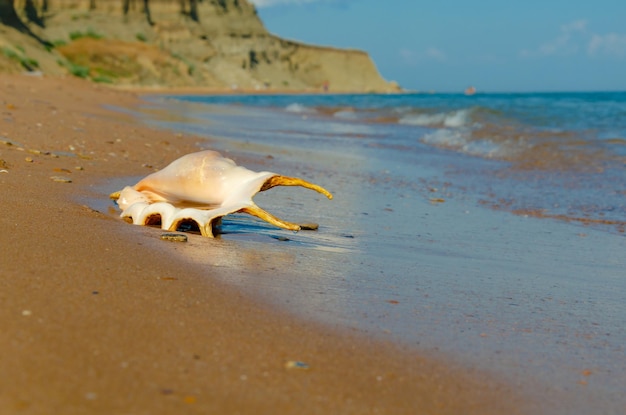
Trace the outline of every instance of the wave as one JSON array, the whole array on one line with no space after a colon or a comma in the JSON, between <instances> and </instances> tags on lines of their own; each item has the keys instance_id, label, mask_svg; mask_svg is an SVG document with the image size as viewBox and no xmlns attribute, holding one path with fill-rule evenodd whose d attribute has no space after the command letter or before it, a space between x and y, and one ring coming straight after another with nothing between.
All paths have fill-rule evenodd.
<instances>
[{"instance_id":1,"label":"wave","mask_svg":"<svg viewBox=\"0 0 626 415\"><path fill-rule=\"evenodd\" d=\"M457 128L470 125L471 121L471 109L463 109L454 111L434 113L431 114L427 113L409 114L402 117L397 121L401 124L431 127L438 127Z\"/></svg>"},{"instance_id":2,"label":"wave","mask_svg":"<svg viewBox=\"0 0 626 415\"><path fill-rule=\"evenodd\" d=\"M337 118L349 120L356 120L359 118L357 114L354 110L339 110L334 113L333 116Z\"/></svg>"},{"instance_id":3,"label":"wave","mask_svg":"<svg viewBox=\"0 0 626 415\"><path fill-rule=\"evenodd\" d=\"M285 107L285 111L295 113L314 113L317 111L313 108L311 108L298 103L291 103Z\"/></svg>"},{"instance_id":4,"label":"wave","mask_svg":"<svg viewBox=\"0 0 626 415\"><path fill-rule=\"evenodd\" d=\"M421 141L425 144L453 150L474 156L489 158L506 159L511 155L511 149L503 143L496 143L487 139L473 139L471 131L467 130L440 129L428 134L423 135Z\"/></svg>"}]
</instances>

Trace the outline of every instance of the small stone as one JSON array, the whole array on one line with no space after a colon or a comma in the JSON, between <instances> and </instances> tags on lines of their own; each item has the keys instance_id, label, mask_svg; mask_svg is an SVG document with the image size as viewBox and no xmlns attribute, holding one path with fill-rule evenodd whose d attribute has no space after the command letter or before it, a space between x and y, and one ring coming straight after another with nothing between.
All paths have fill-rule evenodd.
<instances>
[{"instance_id":1,"label":"small stone","mask_svg":"<svg viewBox=\"0 0 626 415\"><path fill-rule=\"evenodd\" d=\"M187 236L183 234L173 233L165 233L161 235L161 239L164 240L175 242L187 242L188 238Z\"/></svg>"},{"instance_id":2,"label":"small stone","mask_svg":"<svg viewBox=\"0 0 626 415\"><path fill-rule=\"evenodd\" d=\"M69 178L61 176L51 176L50 179L56 182L65 183L72 183L72 180Z\"/></svg>"},{"instance_id":3,"label":"small stone","mask_svg":"<svg viewBox=\"0 0 626 415\"><path fill-rule=\"evenodd\" d=\"M285 368L291 370L293 369L298 370L309 370L310 366L306 363L301 361L289 361L285 363Z\"/></svg>"},{"instance_id":4,"label":"small stone","mask_svg":"<svg viewBox=\"0 0 626 415\"><path fill-rule=\"evenodd\" d=\"M25 160L27 162L32 163L33 161L34 160L30 157L26 157Z\"/></svg>"},{"instance_id":5,"label":"small stone","mask_svg":"<svg viewBox=\"0 0 626 415\"><path fill-rule=\"evenodd\" d=\"M319 228L319 224L315 223L302 223L301 225L300 223L301 230L316 230Z\"/></svg>"},{"instance_id":6,"label":"small stone","mask_svg":"<svg viewBox=\"0 0 626 415\"><path fill-rule=\"evenodd\" d=\"M81 166L75 166L75 170L78 170L81 171L85 169Z\"/></svg>"},{"instance_id":7,"label":"small stone","mask_svg":"<svg viewBox=\"0 0 626 415\"><path fill-rule=\"evenodd\" d=\"M32 315L32 311L30 310L23 310L22 313L23 316L30 316Z\"/></svg>"}]
</instances>

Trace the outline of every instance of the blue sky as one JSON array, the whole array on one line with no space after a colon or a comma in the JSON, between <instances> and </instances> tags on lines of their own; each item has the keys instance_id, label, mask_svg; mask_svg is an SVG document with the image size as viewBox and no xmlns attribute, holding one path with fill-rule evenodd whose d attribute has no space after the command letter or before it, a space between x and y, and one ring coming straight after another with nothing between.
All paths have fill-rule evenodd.
<instances>
[{"instance_id":1,"label":"blue sky","mask_svg":"<svg viewBox=\"0 0 626 415\"><path fill-rule=\"evenodd\" d=\"M396 81L406 89L449 92L461 91L471 85L484 92L626 90L626 0L527 0L523 1L457 0L249 0L256 5L260 16L269 31L279 36L307 43L365 50L371 55L384 78Z\"/></svg>"}]
</instances>

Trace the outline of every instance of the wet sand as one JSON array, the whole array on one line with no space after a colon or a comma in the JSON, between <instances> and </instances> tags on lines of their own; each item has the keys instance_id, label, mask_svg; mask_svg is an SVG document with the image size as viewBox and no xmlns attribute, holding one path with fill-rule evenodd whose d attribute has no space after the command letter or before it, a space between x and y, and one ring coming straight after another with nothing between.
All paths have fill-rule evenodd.
<instances>
[{"instance_id":1,"label":"wet sand","mask_svg":"<svg viewBox=\"0 0 626 415\"><path fill-rule=\"evenodd\" d=\"M525 399L516 392L515 387L494 377L431 357L403 345L369 337L365 333L304 321L266 305L257 298L222 281L229 278L229 268L199 266L174 253L181 245L159 240L159 230L129 225L108 212L91 209L83 200L105 198L102 185L121 177L141 176L196 148L197 138L168 131L148 129L122 113L105 110L105 106L134 107L139 101L136 95L92 85L79 80L2 76L0 82L1 121L0 126L0 210L2 254L0 258L0 413L256 413L354 413L511 414L524 412ZM282 277L290 276L289 262L273 271ZM225 247L236 249L237 245L215 239L216 252ZM252 275L262 255L245 264ZM308 369L286 367L290 361L306 362Z\"/></svg>"},{"instance_id":2,"label":"wet sand","mask_svg":"<svg viewBox=\"0 0 626 415\"><path fill-rule=\"evenodd\" d=\"M367 331L368 335L409 345L423 353L491 373L503 378L532 401L533 413L554 414L624 413L624 348L624 239L611 224L592 223L548 217L538 217L485 205L480 188L495 200L510 192L520 199L530 196L514 185L532 185L538 177L517 177L516 181L492 180L506 166L500 162L473 157L426 146L408 147L415 129L396 131L386 124L368 124L234 105L205 105L152 96L136 115L145 122L211 137L209 146L232 154L247 167L303 176L332 190L336 197L330 202L312 192L278 188L255 196L256 203L283 218L299 221L319 220L320 232L293 234L230 215L224 219L222 242L210 257L201 238L192 238L178 253L210 268L238 270L233 273L217 273L216 277L306 320L323 321L329 325ZM539 192L534 198L590 196L595 193L565 194L572 190L568 186L559 193ZM276 106L281 108L305 98L294 97ZM289 274L276 274L288 262Z\"/></svg>"}]
</instances>

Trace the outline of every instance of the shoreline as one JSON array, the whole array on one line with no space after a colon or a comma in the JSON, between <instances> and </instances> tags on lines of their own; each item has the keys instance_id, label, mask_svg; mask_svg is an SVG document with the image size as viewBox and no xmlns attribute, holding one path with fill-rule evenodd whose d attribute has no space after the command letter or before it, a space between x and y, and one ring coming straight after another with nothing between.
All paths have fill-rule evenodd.
<instances>
[{"instance_id":1,"label":"shoreline","mask_svg":"<svg viewBox=\"0 0 626 415\"><path fill-rule=\"evenodd\" d=\"M204 270L170 254L183 247L159 240L160 230L134 226L78 203L109 178L144 175L197 148L194 136L145 127L127 116L104 109L103 105L132 108L142 103L136 92L129 93L73 79L0 76L0 88L4 119L0 132L3 142L0 147L2 198L2 272L0 295L2 301L0 342L1 352L0 409L6 413L38 413L52 411L67 413L105 413L128 411L140 413L207 412L274 413L415 413L524 413L524 399L516 394L513 387L483 373L452 366L405 347L295 318L263 303L210 276L223 269ZM285 368L289 361L303 361L311 367L307 370ZM71 184L52 180L54 176L69 178Z\"/></svg>"},{"instance_id":2,"label":"shoreline","mask_svg":"<svg viewBox=\"0 0 626 415\"><path fill-rule=\"evenodd\" d=\"M384 92L380 91L376 92L348 91L334 91L330 90L326 91L316 88L296 90L291 89L269 88L252 89L248 88L232 88L228 87L216 88L188 87L150 87L122 86L108 86L114 90L123 91L145 96L156 95L171 96L184 95L213 95L217 96L226 95L291 95L295 96L302 95L370 95L374 94L387 95L397 95L419 93L408 90Z\"/></svg>"}]
</instances>

